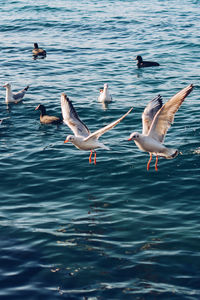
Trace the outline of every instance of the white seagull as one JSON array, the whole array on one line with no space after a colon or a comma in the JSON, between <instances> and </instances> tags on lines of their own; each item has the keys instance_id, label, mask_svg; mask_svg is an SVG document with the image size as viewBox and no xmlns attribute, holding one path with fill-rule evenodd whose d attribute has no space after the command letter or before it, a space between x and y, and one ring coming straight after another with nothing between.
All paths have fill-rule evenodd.
<instances>
[{"instance_id":1,"label":"white seagull","mask_svg":"<svg viewBox=\"0 0 200 300\"><path fill-rule=\"evenodd\" d=\"M177 111L186 97L189 95L193 88L193 84L191 84L179 92L163 105L162 103L162 99L160 95L151 101L149 103L145 109L142 115L143 130L142 134L137 132L133 132L130 136L129 141L133 140L140 150L147 152L151 155L147 165L147 170L149 170L151 159L152 161L152 155L156 156L155 170L157 171L157 165L159 156L165 157L167 159L171 159L175 158L178 154L178 149L171 149L167 148L163 145L164 141L167 131L170 127L174 120L174 116Z\"/></svg>"},{"instance_id":2,"label":"white seagull","mask_svg":"<svg viewBox=\"0 0 200 300\"><path fill-rule=\"evenodd\" d=\"M130 113L133 108L132 108L125 114L120 118L106 126L92 133L90 131L84 123L80 120L78 115L71 102L67 96L63 93L61 95L61 107L63 119L63 122L73 131L74 135L68 135L64 143L69 142L71 142L77 148L81 150L90 151L89 162L90 164L92 161L91 159L93 151L94 151L94 164L96 164L96 153L95 149L100 148L106 149L107 150L111 150L106 146L98 140L100 136L114 127L121 121Z\"/></svg>"},{"instance_id":3,"label":"white seagull","mask_svg":"<svg viewBox=\"0 0 200 300\"><path fill-rule=\"evenodd\" d=\"M22 90L16 93L13 93L11 88L11 84L9 83L4 83L6 84L2 86L6 88L6 96L5 101L8 105L10 103L14 103L16 104L20 102L23 98L27 91L29 87L29 86L26 87Z\"/></svg>"},{"instance_id":4,"label":"white seagull","mask_svg":"<svg viewBox=\"0 0 200 300\"><path fill-rule=\"evenodd\" d=\"M100 93L98 99L99 102L106 103L110 103L112 101L112 97L109 92L108 88L108 84L106 82L104 85L104 89L100 89Z\"/></svg>"}]
</instances>

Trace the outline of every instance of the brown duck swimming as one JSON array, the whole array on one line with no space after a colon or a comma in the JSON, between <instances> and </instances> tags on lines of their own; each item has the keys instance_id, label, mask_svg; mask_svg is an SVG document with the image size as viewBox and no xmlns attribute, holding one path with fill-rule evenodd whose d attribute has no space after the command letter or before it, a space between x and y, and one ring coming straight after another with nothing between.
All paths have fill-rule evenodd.
<instances>
[{"instance_id":1,"label":"brown duck swimming","mask_svg":"<svg viewBox=\"0 0 200 300\"><path fill-rule=\"evenodd\" d=\"M46 109L44 105L40 104L34 109L36 110L40 110L40 123L45 124L57 124L62 123L62 120L58 117L54 116L50 116L46 114Z\"/></svg>"},{"instance_id":2,"label":"brown duck swimming","mask_svg":"<svg viewBox=\"0 0 200 300\"><path fill-rule=\"evenodd\" d=\"M46 51L44 49L40 48L39 48L37 43L34 43L34 49L32 51L34 58L40 57L41 58L45 58L46 56Z\"/></svg>"},{"instance_id":3,"label":"brown duck swimming","mask_svg":"<svg viewBox=\"0 0 200 300\"><path fill-rule=\"evenodd\" d=\"M139 55L138 55L135 60L137 60L137 64L138 68L150 67L155 66L160 66L160 64L156 62L148 61L143 61L142 57Z\"/></svg>"}]
</instances>

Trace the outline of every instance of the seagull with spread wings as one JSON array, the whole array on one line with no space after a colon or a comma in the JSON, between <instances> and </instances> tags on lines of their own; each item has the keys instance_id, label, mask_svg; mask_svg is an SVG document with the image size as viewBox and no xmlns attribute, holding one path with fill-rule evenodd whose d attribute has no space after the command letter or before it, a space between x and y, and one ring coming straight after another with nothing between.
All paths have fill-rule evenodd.
<instances>
[{"instance_id":1,"label":"seagull with spread wings","mask_svg":"<svg viewBox=\"0 0 200 300\"><path fill-rule=\"evenodd\" d=\"M65 143L70 142L77 148L81 150L91 151L90 152L89 160L90 164L92 161L91 159L93 151L94 151L94 164L96 164L96 153L95 149L100 148L107 149L105 150L110 150L109 147L105 146L103 143L98 140L101 135L115 127L120 121L121 121L131 112L132 108L120 118L106 126L98 130L93 133L91 133L87 126L80 120L78 115L76 111L68 97L63 93L61 96L61 107L63 119L63 122L73 131L74 135L68 135L65 141Z\"/></svg>"},{"instance_id":2,"label":"seagull with spread wings","mask_svg":"<svg viewBox=\"0 0 200 300\"><path fill-rule=\"evenodd\" d=\"M133 132L130 136L129 141L133 140L140 150L147 152L151 155L147 165L147 170L149 170L151 159L152 161L152 155L156 156L155 170L157 171L157 165L159 156L165 157L167 159L171 159L175 158L178 154L178 149L169 149L163 145L166 134L172 123L173 123L175 114L181 105L185 98L189 95L193 88L193 84L191 84L183 89L175 95L168 101L163 105L161 95L157 96L156 98L149 102L142 115L143 130L142 134L137 132Z\"/></svg>"}]
</instances>

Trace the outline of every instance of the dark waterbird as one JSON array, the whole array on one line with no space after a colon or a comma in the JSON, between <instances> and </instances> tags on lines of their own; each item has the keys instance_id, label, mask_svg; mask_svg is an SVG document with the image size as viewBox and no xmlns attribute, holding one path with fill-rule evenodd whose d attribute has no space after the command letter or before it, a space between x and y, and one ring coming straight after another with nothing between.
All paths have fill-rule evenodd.
<instances>
[{"instance_id":1,"label":"dark waterbird","mask_svg":"<svg viewBox=\"0 0 200 300\"><path fill-rule=\"evenodd\" d=\"M137 60L137 64L138 68L151 67L156 66L160 66L160 64L156 62L148 61L143 61L142 57L139 55L138 55L135 60Z\"/></svg>"},{"instance_id":2,"label":"dark waterbird","mask_svg":"<svg viewBox=\"0 0 200 300\"><path fill-rule=\"evenodd\" d=\"M145 152L149 152L150 157L149 161L147 165L147 170L149 170L151 159L152 161L152 155L156 156L155 170L157 170L158 157L164 157L167 159L172 159L176 157L179 153L177 149L168 148L163 145L166 134L172 123L173 123L175 114L183 102L185 98L189 95L193 88L192 84L183 89L175 95L168 101L163 105L162 103L162 99L160 95L154 99L149 102L142 115L143 130L142 134L137 132L133 132L130 136L129 141L133 140L139 149Z\"/></svg>"},{"instance_id":3,"label":"dark waterbird","mask_svg":"<svg viewBox=\"0 0 200 300\"><path fill-rule=\"evenodd\" d=\"M45 58L46 56L46 51L44 49L40 48L39 48L37 43L34 43L34 49L32 51L34 58L40 57L41 58Z\"/></svg>"},{"instance_id":4,"label":"dark waterbird","mask_svg":"<svg viewBox=\"0 0 200 300\"><path fill-rule=\"evenodd\" d=\"M46 109L44 105L40 104L34 109L36 110L40 110L40 122L43 124L58 124L62 123L62 122L61 118L54 116L50 116L46 114Z\"/></svg>"}]
</instances>

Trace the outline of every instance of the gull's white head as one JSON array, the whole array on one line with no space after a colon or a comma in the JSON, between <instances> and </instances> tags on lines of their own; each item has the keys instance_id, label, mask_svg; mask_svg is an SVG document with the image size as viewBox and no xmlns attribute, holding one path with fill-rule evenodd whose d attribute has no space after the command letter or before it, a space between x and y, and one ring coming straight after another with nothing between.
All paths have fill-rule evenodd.
<instances>
[{"instance_id":1,"label":"gull's white head","mask_svg":"<svg viewBox=\"0 0 200 300\"><path fill-rule=\"evenodd\" d=\"M71 135L68 135L65 141L63 142L65 143L69 142L73 143L74 139L75 141L75 136Z\"/></svg>"},{"instance_id":2,"label":"gull's white head","mask_svg":"<svg viewBox=\"0 0 200 300\"><path fill-rule=\"evenodd\" d=\"M129 141L135 140L133 141L137 140L136 141L140 139L140 133L136 132L133 132L130 136L128 140Z\"/></svg>"},{"instance_id":3,"label":"gull's white head","mask_svg":"<svg viewBox=\"0 0 200 300\"><path fill-rule=\"evenodd\" d=\"M11 86L9 83L5 83L3 86L3 87L8 88L12 87Z\"/></svg>"},{"instance_id":4,"label":"gull's white head","mask_svg":"<svg viewBox=\"0 0 200 300\"><path fill-rule=\"evenodd\" d=\"M108 88L108 84L106 82L104 85L104 88Z\"/></svg>"}]
</instances>

